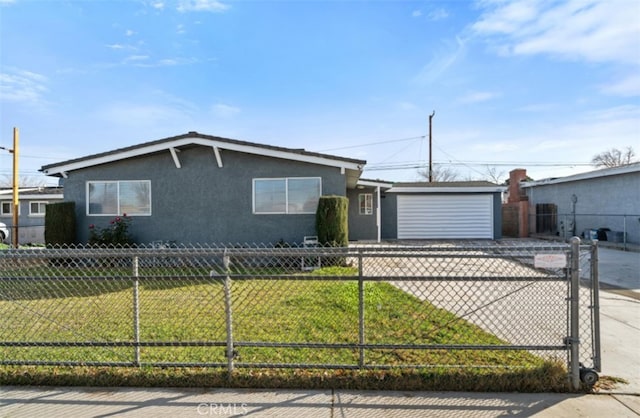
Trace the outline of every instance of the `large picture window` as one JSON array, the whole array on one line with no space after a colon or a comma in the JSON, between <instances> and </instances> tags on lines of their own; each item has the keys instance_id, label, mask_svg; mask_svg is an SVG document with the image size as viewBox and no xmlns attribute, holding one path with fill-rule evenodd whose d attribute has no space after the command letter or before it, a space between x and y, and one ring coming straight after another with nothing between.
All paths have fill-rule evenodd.
<instances>
[{"instance_id":1,"label":"large picture window","mask_svg":"<svg viewBox=\"0 0 640 418\"><path fill-rule=\"evenodd\" d=\"M94 216L115 216L125 214L129 216L146 216L151 215L151 185L150 181L92 181L87 183L87 214Z\"/></svg>"},{"instance_id":2,"label":"large picture window","mask_svg":"<svg viewBox=\"0 0 640 418\"><path fill-rule=\"evenodd\" d=\"M254 179L253 184L253 212L257 214L311 214L316 212L319 199L321 192L321 178L271 178L269 179Z\"/></svg>"}]
</instances>

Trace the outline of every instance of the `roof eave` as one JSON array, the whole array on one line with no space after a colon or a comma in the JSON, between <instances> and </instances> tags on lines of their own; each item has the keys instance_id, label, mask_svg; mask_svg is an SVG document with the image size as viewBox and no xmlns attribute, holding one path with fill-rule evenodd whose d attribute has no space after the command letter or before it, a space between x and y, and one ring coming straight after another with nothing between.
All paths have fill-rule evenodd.
<instances>
[{"instance_id":1,"label":"roof eave","mask_svg":"<svg viewBox=\"0 0 640 418\"><path fill-rule=\"evenodd\" d=\"M66 173L80 169L153 153L167 151L173 148L195 144L209 147L246 153L251 154L291 160L336 167L361 173L366 161L360 160L334 158L330 156L306 152L298 152L284 148L266 147L235 141L231 142L209 138L202 138L201 134L191 136L175 137L174 139L163 141L158 141L137 147L125 148L119 151L101 154L81 159L67 161L62 163L43 166L40 171L49 176L65 177Z\"/></svg>"}]
</instances>

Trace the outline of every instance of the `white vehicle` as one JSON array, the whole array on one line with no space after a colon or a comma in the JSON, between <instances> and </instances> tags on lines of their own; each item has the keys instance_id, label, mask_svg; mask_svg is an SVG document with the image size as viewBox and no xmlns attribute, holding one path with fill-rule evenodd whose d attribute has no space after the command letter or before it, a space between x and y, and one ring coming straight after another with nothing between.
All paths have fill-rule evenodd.
<instances>
[{"instance_id":1,"label":"white vehicle","mask_svg":"<svg viewBox=\"0 0 640 418\"><path fill-rule=\"evenodd\" d=\"M0 242L2 242L6 239L7 239L9 235L9 231L6 225L6 224L0 222Z\"/></svg>"}]
</instances>

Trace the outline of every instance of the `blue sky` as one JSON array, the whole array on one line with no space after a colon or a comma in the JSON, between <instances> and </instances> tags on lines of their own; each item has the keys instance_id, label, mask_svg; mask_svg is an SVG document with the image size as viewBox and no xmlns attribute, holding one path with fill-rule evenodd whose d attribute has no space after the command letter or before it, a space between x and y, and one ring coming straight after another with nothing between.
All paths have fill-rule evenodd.
<instances>
[{"instance_id":1,"label":"blue sky","mask_svg":"<svg viewBox=\"0 0 640 418\"><path fill-rule=\"evenodd\" d=\"M212 0L68 1L0 0L0 145L11 149L13 126L20 128L20 176L41 181L37 170L43 165L193 131L254 142L314 151L368 160L363 178L397 181L419 181L417 170L428 162L428 118L433 110L433 162L458 172L460 179L484 179L489 168L504 176L513 168L526 168L533 179L562 176L592 170L589 161L600 151L631 146L640 154L640 2L633 0L581 1L216 1ZM0 149L0 182L11 174L11 155Z\"/></svg>"}]
</instances>

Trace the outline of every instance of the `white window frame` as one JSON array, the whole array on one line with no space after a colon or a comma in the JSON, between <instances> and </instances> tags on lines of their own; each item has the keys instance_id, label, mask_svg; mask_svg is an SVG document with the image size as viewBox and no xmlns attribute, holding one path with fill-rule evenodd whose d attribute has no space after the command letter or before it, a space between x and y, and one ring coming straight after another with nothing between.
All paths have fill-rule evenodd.
<instances>
[{"instance_id":1,"label":"white window frame","mask_svg":"<svg viewBox=\"0 0 640 418\"><path fill-rule=\"evenodd\" d=\"M48 203L48 201L29 201L29 216L36 217L44 217L45 215L45 208ZM32 212L32 204L38 204L38 209L42 208L42 212Z\"/></svg>"},{"instance_id":2,"label":"white window frame","mask_svg":"<svg viewBox=\"0 0 640 418\"><path fill-rule=\"evenodd\" d=\"M11 200L3 200L1 201L0 202L0 217L11 217L13 214L13 201ZM7 212L4 211L3 208L5 204L9 204L9 211ZM21 206L22 205L18 204L18 216L20 216L21 212Z\"/></svg>"},{"instance_id":3,"label":"white window frame","mask_svg":"<svg viewBox=\"0 0 640 418\"><path fill-rule=\"evenodd\" d=\"M87 181L85 194L86 198L86 215L91 217L110 216L121 216L126 212L127 216L135 217L140 216L152 216L152 199L151 180L145 180L94 180L92 181ZM149 191L149 213L131 213L121 210L120 195L120 185L123 183L147 183ZM117 203L116 204L118 213L90 213L90 202L89 198L90 186L92 184L116 184L117 189L116 194Z\"/></svg>"},{"instance_id":4,"label":"white window frame","mask_svg":"<svg viewBox=\"0 0 640 418\"><path fill-rule=\"evenodd\" d=\"M358 209L360 215L373 215L373 193L360 193L358 196ZM362 199L364 199L364 212L363 210Z\"/></svg>"},{"instance_id":5,"label":"white window frame","mask_svg":"<svg viewBox=\"0 0 640 418\"><path fill-rule=\"evenodd\" d=\"M322 193L322 177L278 177L276 178L254 178L252 181L252 213L258 215L282 214L293 215L315 214L317 211L305 212L289 212L289 180L318 180L318 200ZM262 212L256 211L256 182L263 181L272 181L274 180L281 180L285 182L285 198L284 211Z\"/></svg>"}]
</instances>

